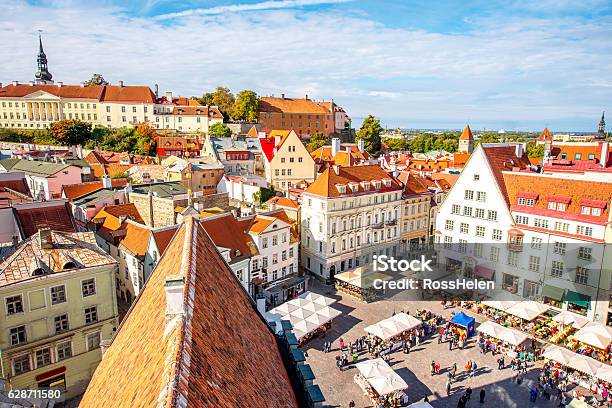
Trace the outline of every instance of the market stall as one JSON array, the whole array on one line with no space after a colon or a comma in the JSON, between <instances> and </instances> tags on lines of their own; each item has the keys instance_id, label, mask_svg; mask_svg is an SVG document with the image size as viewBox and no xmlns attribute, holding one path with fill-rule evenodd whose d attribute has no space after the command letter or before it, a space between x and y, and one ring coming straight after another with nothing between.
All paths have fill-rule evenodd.
<instances>
[{"instance_id":1,"label":"market stall","mask_svg":"<svg viewBox=\"0 0 612 408\"><path fill-rule=\"evenodd\" d=\"M398 336L407 331L418 327L422 325L422 321L405 313L398 313L393 316L377 323L366 327L364 330L368 333L377 337L385 341Z\"/></svg>"},{"instance_id":2,"label":"market stall","mask_svg":"<svg viewBox=\"0 0 612 408\"><path fill-rule=\"evenodd\" d=\"M463 312L459 312L452 317L451 322L452 324L460 327L467 331L467 336L472 336L475 332L475 318L468 315Z\"/></svg>"},{"instance_id":3,"label":"market stall","mask_svg":"<svg viewBox=\"0 0 612 408\"><path fill-rule=\"evenodd\" d=\"M362 268L358 268L353 271L344 272L334 275L335 281L335 286L336 290L347 294L356 298L367 302L375 300L385 292L381 289L376 289L373 284L377 281L386 281L392 279L392 277L378 272L370 272Z\"/></svg>"},{"instance_id":4,"label":"market stall","mask_svg":"<svg viewBox=\"0 0 612 408\"><path fill-rule=\"evenodd\" d=\"M291 300L267 312L267 316L271 317L276 315L275 319L289 320L293 327L293 332L300 343L304 343L316 336L324 332L331 327L331 323L333 319L341 314L341 312L328 306L334 303L334 299L309 292L306 292L299 297Z\"/></svg>"},{"instance_id":5,"label":"market stall","mask_svg":"<svg viewBox=\"0 0 612 408\"><path fill-rule=\"evenodd\" d=\"M359 385L375 406L395 407L406 402L406 396L405 391L408 386L404 380L381 358L364 361L356 364L358 372L354 377L355 382Z\"/></svg>"},{"instance_id":6,"label":"market stall","mask_svg":"<svg viewBox=\"0 0 612 408\"><path fill-rule=\"evenodd\" d=\"M502 326L494 322L488 321L478 326L476 330L480 333L491 338L495 346L496 350L504 353L513 358L517 358L519 348L529 339L528 335L519 331Z\"/></svg>"},{"instance_id":7,"label":"market stall","mask_svg":"<svg viewBox=\"0 0 612 408\"><path fill-rule=\"evenodd\" d=\"M533 301L522 301L524 302L519 302L509 307L504 311L507 313L527 321L532 321L536 318L547 312L550 308L550 306Z\"/></svg>"}]
</instances>

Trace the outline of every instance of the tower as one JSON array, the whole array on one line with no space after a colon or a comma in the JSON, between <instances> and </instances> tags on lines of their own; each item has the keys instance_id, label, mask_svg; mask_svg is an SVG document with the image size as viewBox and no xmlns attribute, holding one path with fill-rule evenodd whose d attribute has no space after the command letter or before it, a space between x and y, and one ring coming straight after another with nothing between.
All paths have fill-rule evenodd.
<instances>
[{"instance_id":1,"label":"tower","mask_svg":"<svg viewBox=\"0 0 612 408\"><path fill-rule=\"evenodd\" d=\"M41 35L39 30L39 51L37 57L37 64L38 70L35 75L35 82L38 84L53 84L52 78L52 74L48 70L47 62L47 58L44 52L43 48Z\"/></svg>"},{"instance_id":2,"label":"tower","mask_svg":"<svg viewBox=\"0 0 612 408\"><path fill-rule=\"evenodd\" d=\"M605 138L605 110L602 114L600 121L598 125L598 137L603 138Z\"/></svg>"},{"instance_id":3,"label":"tower","mask_svg":"<svg viewBox=\"0 0 612 408\"><path fill-rule=\"evenodd\" d=\"M466 125L459 139L459 143L458 150L459 153L472 153L474 146L474 138L469 125Z\"/></svg>"}]
</instances>

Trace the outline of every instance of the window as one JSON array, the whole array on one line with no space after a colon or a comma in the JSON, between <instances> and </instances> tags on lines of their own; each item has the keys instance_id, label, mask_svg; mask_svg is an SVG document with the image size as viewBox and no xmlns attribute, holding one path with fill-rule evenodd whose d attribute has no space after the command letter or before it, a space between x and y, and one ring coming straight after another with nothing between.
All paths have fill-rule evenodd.
<instances>
[{"instance_id":1,"label":"window","mask_svg":"<svg viewBox=\"0 0 612 408\"><path fill-rule=\"evenodd\" d=\"M13 361L13 370L15 375L18 375L27 372L31 370L30 361L29 355L27 353L26 355L22 355L14 358Z\"/></svg>"},{"instance_id":2,"label":"window","mask_svg":"<svg viewBox=\"0 0 612 408\"><path fill-rule=\"evenodd\" d=\"M554 253L556 254L565 255L566 251L566 243L562 242L555 242L554 245Z\"/></svg>"},{"instance_id":3,"label":"window","mask_svg":"<svg viewBox=\"0 0 612 408\"><path fill-rule=\"evenodd\" d=\"M452 237L448 236L445 236L444 239L444 248L449 249L451 248L452 241Z\"/></svg>"},{"instance_id":4,"label":"window","mask_svg":"<svg viewBox=\"0 0 612 408\"><path fill-rule=\"evenodd\" d=\"M484 219L485 217L485 210L480 208L476 208L475 211L475 217L478 218Z\"/></svg>"},{"instance_id":5,"label":"window","mask_svg":"<svg viewBox=\"0 0 612 408\"><path fill-rule=\"evenodd\" d=\"M96 349L99 348L100 344L100 332L95 333L87 335L86 340L87 347L87 351L91 351Z\"/></svg>"},{"instance_id":6,"label":"window","mask_svg":"<svg viewBox=\"0 0 612 408\"><path fill-rule=\"evenodd\" d=\"M579 259L587 260L591 260L591 254L592 248L588 247L579 247L578 256Z\"/></svg>"},{"instance_id":7,"label":"window","mask_svg":"<svg viewBox=\"0 0 612 408\"><path fill-rule=\"evenodd\" d=\"M69 325L68 316L67 314L63 314L58 316L57 315L54 319L55 325L55 331L56 333L60 333L69 329Z\"/></svg>"},{"instance_id":8,"label":"window","mask_svg":"<svg viewBox=\"0 0 612 408\"><path fill-rule=\"evenodd\" d=\"M540 250L542 246L542 238L533 237L531 241L531 248L534 249Z\"/></svg>"},{"instance_id":9,"label":"window","mask_svg":"<svg viewBox=\"0 0 612 408\"><path fill-rule=\"evenodd\" d=\"M509 251L507 255L507 264L511 266L515 266L516 267L518 263L518 254L517 252Z\"/></svg>"},{"instance_id":10,"label":"window","mask_svg":"<svg viewBox=\"0 0 612 408\"><path fill-rule=\"evenodd\" d=\"M277 264L278 262L278 253L274 253L272 256L272 264Z\"/></svg>"},{"instance_id":11,"label":"window","mask_svg":"<svg viewBox=\"0 0 612 408\"><path fill-rule=\"evenodd\" d=\"M529 223L529 219L527 216L517 215L516 218L516 222L517 224L528 225Z\"/></svg>"},{"instance_id":12,"label":"window","mask_svg":"<svg viewBox=\"0 0 612 408\"><path fill-rule=\"evenodd\" d=\"M474 256L477 257L482 257L483 248L483 244L481 243L475 243L474 246Z\"/></svg>"},{"instance_id":13,"label":"window","mask_svg":"<svg viewBox=\"0 0 612 408\"><path fill-rule=\"evenodd\" d=\"M539 272L540 261L540 257L531 255L529 257L529 263L528 267L529 271L535 272Z\"/></svg>"},{"instance_id":14,"label":"window","mask_svg":"<svg viewBox=\"0 0 612 408\"><path fill-rule=\"evenodd\" d=\"M581 209L581 214L586 215L590 215L591 209L591 208L586 206L582 206Z\"/></svg>"},{"instance_id":15,"label":"window","mask_svg":"<svg viewBox=\"0 0 612 408\"><path fill-rule=\"evenodd\" d=\"M474 191L472 190L465 190L464 197L465 200L473 200L474 198Z\"/></svg>"},{"instance_id":16,"label":"window","mask_svg":"<svg viewBox=\"0 0 612 408\"><path fill-rule=\"evenodd\" d=\"M497 247L493 246L490 250L490 261L494 262L498 262L499 261L499 257L500 249Z\"/></svg>"},{"instance_id":17,"label":"window","mask_svg":"<svg viewBox=\"0 0 612 408\"><path fill-rule=\"evenodd\" d=\"M548 220L541 219L539 218L535 218L534 221L534 226L540 228L548 229Z\"/></svg>"},{"instance_id":18,"label":"window","mask_svg":"<svg viewBox=\"0 0 612 408\"><path fill-rule=\"evenodd\" d=\"M569 223L559 222L555 222L554 227L554 228L556 231L567 232L569 231Z\"/></svg>"},{"instance_id":19,"label":"window","mask_svg":"<svg viewBox=\"0 0 612 408\"><path fill-rule=\"evenodd\" d=\"M459 243L458 252L465 253L467 250L467 240L461 239L459 239Z\"/></svg>"},{"instance_id":20,"label":"window","mask_svg":"<svg viewBox=\"0 0 612 408\"><path fill-rule=\"evenodd\" d=\"M473 177L473 181L479 181L479 174L474 174Z\"/></svg>"},{"instance_id":21,"label":"window","mask_svg":"<svg viewBox=\"0 0 612 408\"><path fill-rule=\"evenodd\" d=\"M469 225L466 223L461 223L460 226L460 233L467 234L469 233Z\"/></svg>"},{"instance_id":22,"label":"window","mask_svg":"<svg viewBox=\"0 0 612 408\"><path fill-rule=\"evenodd\" d=\"M24 312L23 311L23 307L22 296L20 295L15 295L17 296L13 296L5 298L7 310L7 315L11 315Z\"/></svg>"},{"instance_id":23,"label":"window","mask_svg":"<svg viewBox=\"0 0 612 408\"><path fill-rule=\"evenodd\" d=\"M454 214L458 215L460 214L460 210L461 206L459 205L453 204L452 207L451 213Z\"/></svg>"},{"instance_id":24,"label":"window","mask_svg":"<svg viewBox=\"0 0 612 408\"><path fill-rule=\"evenodd\" d=\"M85 319L85 324L90 324L94 323L98 321L97 308L97 306L92 306L84 309Z\"/></svg>"},{"instance_id":25,"label":"window","mask_svg":"<svg viewBox=\"0 0 612 408\"><path fill-rule=\"evenodd\" d=\"M445 225L445 230L449 230L449 231L453 230L454 226L454 222L451 220L446 220Z\"/></svg>"},{"instance_id":26,"label":"window","mask_svg":"<svg viewBox=\"0 0 612 408\"><path fill-rule=\"evenodd\" d=\"M277 235L273 235L272 240L272 245L274 246L278 245L278 239ZM320 229L321 231L321 228Z\"/></svg>"},{"instance_id":27,"label":"window","mask_svg":"<svg viewBox=\"0 0 612 408\"><path fill-rule=\"evenodd\" d=\"M496 221L497 219L497 211L493 210L489 210L488 213L488 220Z\"/></svg>"},{"instance_id":28,"label":"window","mask_svg":"<svg viewBox=\"0 0 612 408\"><path fill-rule=\"evenodd\" d=\"M599 208L592 208L591 211L591 215L594 216L601 216L601 209Z\"/></svg>"},{"instance_id":29,"label":"window","mask_svg":"<svg viewBox=\"0 0 612 408\"><path fill-rule=\"evenodd\" d=\"M263 238L262 239L262 248L264 249L268 248L268 239L269 238L265 237Z\"/></svg>"},{"instance_id":30,"label":"window","mask_svg":"<svg viewBox=\"0 0 612 408\"><path fill-rule=\"evenodd\" d=\"M564 263L561 261L552 261L551 274L552 277L561 277L563 273L564 267Z\"/></svg>"},{"instance_id":31,"label":"window","mask_svg":"<svg viewBox=\"0 0 612 408\"><path fill-rule=\"evenodd\" d=\"M27 342L26 329L25 325L21 325L23 326L20 326L9 329L9 340L11 346L21 344Z\"/></svg>"},{"instance_id":32,"label":"window","mask_svg":"<svg viewBox=\"0 0 612 408\"><path fill-rule=\"evenodd\" d=\"M477 192L476 199L478 201L482 202L486 201L486 192Z\"/></svg>"},{"instance_id":33,"label":"window","mask_svg":"<svg viewBox=\"0 0 612 408\"><path fill-rule=\"evenodd\" d=\"M464 214L462 215L466 216L470 216L471 218L472 214L472 207L467 207L467 206L462 210L464 210Z\"/></svg>"},{"instance_id":34,"label":"window","mask_svg":"<svg viewBox=\"0 0 612 408\"><path fill-rule=\"evenodd\" d=\"M51 297L51 301L52 305L58 304L66 302L66 293L64 284L59 286L51 287L50 290Z\"/></svg>"},{"instance_id":35,"label":"window","mask_svg":"<svg viewBox=\"0 0 612 408\"><path fill-rule=\"evenodd\" d=\"M492 239L494 240L501 241L502 239L502 230L498 229L493 229L492 234Z\"/></svg>"},{"instance_id":36,"label":"window","mask_svg":"<svg viewBox=\"0 0 612 408\"><path fill-rule=\"evenodd\" d=\"M91 279L87 279L82 281L81 283L82 287L82 296L85 297L93 295L95 295L96 291L95 284L95 280L96 279L92 278Z\"/></svg>"},{"instance_id":37,"label":"window","mask_svg":"<svg viewBox=\"0 0 612 408\"><path fill-rule=\"evenodd\" d=\"M481 226L476 226L476 236L480 237L484 237L485 235L485 227Z\"/></svg>"},{"instance_id":38,"label":"window","mask_svg":"<svg viewBox=\"0 0 612 408\"><path fill-rule=\"evenodd\" d=\"M581 225L578 225L577 228L577 233L578 235L591 236L593 235L593 229L594 228Z\"/></svg>"},{"instance_id":39,"label":"window","mask_svg":"<svg viewBox=\"0 0 612 408\"><path fill-rule=\"evenodd\" d=\"M50 348L43 348L45 349L40 349L35 351L36 366L37 368L52 364L51 363L51 353Z\"/></svg>"},{"instance_id":40,"label":"window","mask_svg":"<svg viewBox=\"0 0 612 408\"><path fill-rule=\"evenodd\" d=\"M586 268L578 266L576 269L575 282L576 283L586 285L588 282L588 276L589 270Z\"/></svg>"}]
</instances>

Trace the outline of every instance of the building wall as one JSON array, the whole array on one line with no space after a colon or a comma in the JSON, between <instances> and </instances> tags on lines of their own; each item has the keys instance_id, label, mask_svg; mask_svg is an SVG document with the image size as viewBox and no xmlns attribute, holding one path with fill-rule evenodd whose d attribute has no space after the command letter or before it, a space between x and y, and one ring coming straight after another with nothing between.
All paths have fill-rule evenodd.
<instances>
[{"instance_id":1,"label":"building wall","mask_svg":"<svg viewBox=\"0 0 612 408\"><path fill-rule=\"evenodd\" d=\"M2 351L2 363L8 379L7 389L34 389L38 387L36 376L62 367L66 369L65 373L67 392L64 396L70 398L83 392L101 358L100 347L87 350L87 336L99 333L102 340L109 340L118 324L117 319L118 314L114 287L116 264L112 264L103 267L89 268L50 275L42 279L24 282L0 288L0 298L5 306L6 296L22 295L24 312L16 315L6 316L6 306L2 307L5 318L0 319L0 347ZM9 346L9 328L25 325L28 342L22 345ZM23 355L29 355L32 370L19 375L13 375L12 359ZM66 285L66 303L51 305L50 288L59 285ZM37 368L34 355L35 350L51 347L51 364ZM55 335L54 316L68 313L69 330ZM90 278L96 278L96 295L82 297L81 281ZM59 361L56 346L67 341L71 342L72 357ZM85 325L84 308L96 305L98 313L98 323Z\"/></svg>"},{"instance_id":2,"label":"building wall","mask_svg":"<svg viewBox=\"0 0 612 408\"><path fill-rule=\"evenodd\" d=\"M274 155L269 165L268 180L277 190L286 190L299 180L306 180L308 183L314 181L316 177L316 165L313 158L312 158L302 142L295 133L291 132L286 139Z\"/></svg>"},{"instance_id":3,"label":"building wall","mask_svg":"<svg viewBox=\"0 0 612 408\"><path fill-rule=\"evenodd\" d=\"M293 129L297 134L303 137L307 137L316 132L321 132L326 136L334 132L334 118L332 113L288 113L266 112L260 112L258 119L262 131L268 132L272 130L289 130Z\"/></svg>"},{"instance_id":4,"label":"building wall","mask_svg":"<svg viewBox=\"0 0 612 408\"><path fill-rule=\"evenodd\" d=\"M134 204L146 225L154 227L158 227L176 224L175 223L175 214L174 209L177 204L172 198L165 198L136 193L129 193L129 202Z\"/></svg>"},{"instance_id":5,"label":"building wall","mask_svg":"<svg viewBox=\"0 0 612 408\"><path fill-rule=\"evenodd\" d=\"M413 196L405 198L402 206L401 227L401 236L403 251L412 246L424 244L428 242L429 230L429 218L431 195L425 194L421 196Z\"/></svg>"}]
</instances>

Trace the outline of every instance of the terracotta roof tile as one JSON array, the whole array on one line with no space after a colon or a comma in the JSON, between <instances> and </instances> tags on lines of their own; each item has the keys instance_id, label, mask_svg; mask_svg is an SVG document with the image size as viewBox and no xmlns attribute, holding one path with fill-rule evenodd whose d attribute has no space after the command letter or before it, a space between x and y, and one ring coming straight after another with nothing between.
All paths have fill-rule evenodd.
<instances>
[{"instance_id":1,"label":"terracotta roof tile","mask_svg":"<svg viewBox=\"0 0 612 408\"><path fill-rule=\"evenodd\" d=\"M17 215L18 221L26 237L29 237L37 233L40 228L49 228L55 231L68 232L75 232L74 222L71 211L67 207L68 203L63 202L48 202L35 208L15 208Z\"/></svg>"},{"instance_id":2,"label":"terracotta roof tile","mask_svg":"<svg viewBox=\"0 0 612 408\"><path fill-rule=\"evenodd\" d=\"M260 97L260 106L259 108L260 112L272 112L295 113L329 114L330 112L327 108L309 99L278 98L272 97Z\"/></svg>"},{"instance_id":3,"label":"terracotta roof tile","mask_svg":"<svg viewBox=\"0 0 612 408\"><path fill-rule=\"evenodd\" d=\"M120 228L122 224L121 217L127 217L139 223L144 223L141 216L133 203L126 203L117 205L107 206L100 210L93 218L93 220L100 219L104 219L102 227L106 228L111 231L114 231Z\"/></svg>"},{"instance_id":4,"label":"terracotta roof tile","mask_svg":"<svg viewBox=\"0 0 612 408\"><path fill-rule=\"evenodd\" d=\"M468 124L466 126L460 136L459 140L474 140L474 138L471 130Z\"/></svg>"},{"instance_id":5,"label":"terracotta roof tile","mask_svg":"<svg viewBox=\"0 0 612 408\"><path fill-rule=\"evenodd\" d=\"M523 154L520 158L516 156L516 145L498 144L481 144L480 146L483 150L486 158L501 189L506 202L509 203L509 198L503 178L502 173L505 170L511 170L515 168L522 170L531 165L526 154Z\"/></svg>"},{"instance_id":6,"label":"terracotta roof tile","mask_svg":"<svg viewBox=\"0 0 612 408\"><path fill-rule=\"evenodd\" d=\"M134 256L143 257L145 256L151 233L151 229L144 225L134 222L130 220L126 220L124 224L119 228L125 228L126 232L125 237L121 240L120 249L126 250Z\"/></svg>"},{"instance_id":7,"label":"terracotta roof tile","mask_svg":"<svg viewBox=\"0 0 612 408\"><path fill-rule=\"evenodd\" d=\"M24 84L12 85L13 84L0 88L0 98L6 97L7 98L21 97L26 96L38 91L42 91L59 97L73 99L87 99L108 102L130 102L155 103L155 96L149 87L145 86L115 86L111 85L101 86L91 86L85 87L70 85L34 85Z\"/></svg>"},{"instance_id":8,"label":"terracotta roof tile","mask_svg":"<svg viewBox=\"0 0 612 408\"><path fill-rule=\"evenodd\" d=\"M251 237L245 232L240 224L231 213L226 213L218 216L214 216L201 220L202 225L215 244L220 247L227 248L233 250L240 250L240 255L231 250L230 256L230 259L254 255L258 253L257 249Z\"/></svg>"},{"instance_id":9,"label":"terracotta roof tile","mask_svg":"<svg viewBox=\"0 0 612 408\"><path fill-rule=\"evenodd\" d=\"M330 198L345 195L382 192L395 191L402 190L397 180L390 177L379 165L359 165L361 166L342 167L338 166L338 175L333 168L326 169L306 190L307 193ZM370 184L370 190L366 191L360 183L365 182L380 181L384 179L392 180L390 187L386 187L381 183L381 189L375 190L374 186ZM356 193L352 193L348 185L350 183L359 183ZM336 186L337 184L346 185L346 193L341 195Z\"/></svg>"},{"instance_id":10,"label":"terracotta roof tile","mask_svg":"<svg viewBox=\"0 0 612 408\"><path fill-rule=\"evenodd\" d=\"M30 191L27 183L25 178L20 179L10 180L0 180L0 187L15 191L22 194L30 196Z\"/></svg>"},{"instance_id":11,"label":"terracotta roof tile","mask_svg":"<svg viewBox=\"0 0 612 408\"><path fill-rule=\"evenodd\" d=\"M541 142L548 141L553 141L553 136L546 126L542 133L538 136L537 141L543 141Z\"/></svg>"},{"instance_id":12,"label":"terracotta roof tile","mask_svg":"<svg viewBox=\"0 0 612 408\"><path fill-rule=\"evenodd\" d=\"M162 255L170 243L174 235L179 228L177 225L172 227L153 231L153 236L158 249Z\"/></svg>"},{"instance_id":13,"label":"terracotta roof tile","mask_svg":"<svg viewBox=\"0 0 612 408\"><path fill-rule=\"evenodd\" d=\"M95 181L91 182L88 182L76 184L65 185L62 187L64 194L67 199L71 201L76 199L87 194L97 191L103 188L103 184L102 181ZM127 179L114 179L110 181L113 188L122 187L127 185Z\"/></svg>"},{"instance_id":14,"label":"terracotta roof tile","mask_svg":"<svg viewBox=\"0 0 612 408\"><path fill-rule=\"evenodd\" d=\"M81 402L83 406L175 407L179 406L231 408L241 406L297 407L297 402L274 335L257 312L253 303L218 252L202 226L189 217L186 223L179 229L117 333L95 373ZM166 319L166 297L164 287L165 278L172 275L184 276L184 318Z\"/></svg>"},{"instance_id":15,"label":"terracotta roof tile","mask_svg":"<svg viewBox=\"0 0 612 408\"><path fill-rule=\"evenodd\" d=\"M288 198L284 197L273 197L266 202L266 204L271 204L282 207L293 208L297 209L299 206L297 202Z\"/></svg>"}]
</instances>

